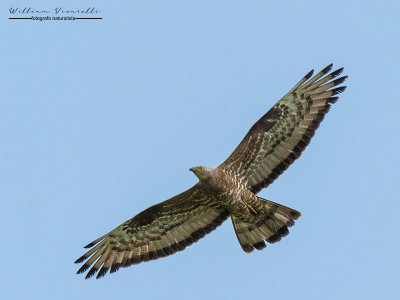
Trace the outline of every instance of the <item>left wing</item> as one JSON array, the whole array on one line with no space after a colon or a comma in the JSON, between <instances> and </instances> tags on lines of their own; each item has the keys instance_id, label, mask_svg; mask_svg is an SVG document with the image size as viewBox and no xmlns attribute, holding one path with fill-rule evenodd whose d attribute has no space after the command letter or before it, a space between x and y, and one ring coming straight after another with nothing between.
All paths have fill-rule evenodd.
<instances>
[{"instance_id":1,"label":"left wing","mask_svg":"<svg viewBox=\"0 0 400 300\"><path fill-rule=\"evenodd\" d=\"M332 68L332 64L310 79L314 71L310 72L299 82L261 118L254 124L240 144L223 164L218 167L230 170L246 179L249 189L256 194L275 180L279 175L285 171L294 160L298 158L309 143L320 123L329 109L331 104L336 102L338 98L333 96L344 91L346 87L332 88L344 82L347 76L332 80L342 72L343 67L327 75Z\"/></svg>"},{"instance_id":2,"label":"left wing","mask_svg":"<svg viewBox=\"0 0 400 300\"><path fill-rule=\"evenodd\" d=\"M88 244L85 248L92 248L74 263L80 263L90 258L77 272L79 274L84 272L93 264L85 279L91 278L100 268L97 278L104 276L111 267L111 274L120 268L170 255L183 250L188 246L200 239L220 225L228 218L228 211L218 206L202 189L196 185L188 190L170 199L150 207L131 219L125 222L107 234Z\"/></svg>"}]
</instances>

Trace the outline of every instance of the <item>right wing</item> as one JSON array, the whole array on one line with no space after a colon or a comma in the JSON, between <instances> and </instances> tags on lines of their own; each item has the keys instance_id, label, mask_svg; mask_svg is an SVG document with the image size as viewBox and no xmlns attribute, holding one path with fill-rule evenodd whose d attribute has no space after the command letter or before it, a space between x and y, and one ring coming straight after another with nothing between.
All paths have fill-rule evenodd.
<instances>
[{"instance_id":1,"label":"right wing","mask_svg":"<svg viewBox=\"0 0 400 300\"><path fill-rule=\"evenodd\" d=\"M108 233L89 244L85 248L93 248L78 259L75 263L80 263L90 258L78 271L78 274L85 272L93 263L94 265L87 274L86 279L91 277L101 268L96 278L104 276L111 267L111 274L121 267L125 267L142 262L167 256L183 250L190 245L203 237L225 221L229 215L228 211L218 206L202 189L196 185L188 190L170 199L155 205L145 210Z\"/></svg>"}]
</instances>

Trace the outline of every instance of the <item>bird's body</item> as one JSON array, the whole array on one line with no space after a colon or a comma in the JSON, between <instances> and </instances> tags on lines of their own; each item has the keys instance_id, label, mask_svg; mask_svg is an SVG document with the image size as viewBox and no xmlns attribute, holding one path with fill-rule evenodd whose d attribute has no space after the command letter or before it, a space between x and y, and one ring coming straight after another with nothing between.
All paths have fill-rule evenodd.
<instances>
[{"instance_id":1,"label":"bird's body","mask_svg":"<svg viewBox=\"0 0 400 300\"><path fill-rule=\"evenodd\" d=\"M227 170L223 167L220 167L213 169L209 167L202 167L207 168L208 172L207 178L199 178L198 188L202 189L210 196L215 199L214 202L219 204L223 208L227 209L231 215L241 216L245 220L253 220L255 214L259 214L263 212L263 205L259 198L255 194L250 191L246 185L246 182L236 174Z\"/></svg>"},{"instance_id":2,"label":"bird's body","mask_svg":"<svg viewBox=\"0 0 400 300\"><path fill-rule=\"evenodd\" d=\"M203 167L208 169L208 174L207 178L199 178L198 188L201 189L211 197L215 199L214 202L219 204L223 208L227 209L230 214L236 214L251 217L254 212L249 207L261 209L261 203L257 198L247 187L242 179L232 172L230 172L221 167L214 169L207 167Z\"/></svg>"},{"instance_id":3,"label":"bird's body","mask_svg":"<svg viewBox=\"0 0 400 300\"><path fill-rule=\"evenodd\" d=\"M77 273L82 273L92 266L85 278L90 278L99 270L97 278L104 276L110 268L112 273L121 268L142 262L167 256L184 249L201 238L231 217L234 229L242 249L249 253L256 249L260 250L266 247L265 241L273 244L289 233L288 229L300 215L298 211L259 197L256 194L275 180L304 150L330 107L339 98L334 96L343 91L345 87L332 88L345 81L346 76L334 80L344 69L339 69L327 75L333 65L330 65L313 77L311 71L263 116L252 127L239 145L227 160L215 169L203 165L189 169L199 178L199 182L191 188L170 199L150 207L85 247L91 249L75 262L79 263L87 260Z\"/></svg>"},{"instance_id":4,"label":"bird's body","mask_svg":"<svg viewBox=\"0 0 400 300\"><path fill-rule=\"evenodd\" d=\"M277 241L288 233L287 227L294 224L293 220L297 219L301 214L294 210L261 198L257 196L250 190L246 180L234 172L222 165L215 169L201 166L192 169L199 179L198 188L202 189L209 195L215 199L212 203L218 203L219 207L228 211L231 218L239 241L242 247L245 252L252 252L254 248L259 250L266 247L264 240L272 243ZM203 168L207 176L198 176L199 168Z\"/></svg>"}]
</instances>

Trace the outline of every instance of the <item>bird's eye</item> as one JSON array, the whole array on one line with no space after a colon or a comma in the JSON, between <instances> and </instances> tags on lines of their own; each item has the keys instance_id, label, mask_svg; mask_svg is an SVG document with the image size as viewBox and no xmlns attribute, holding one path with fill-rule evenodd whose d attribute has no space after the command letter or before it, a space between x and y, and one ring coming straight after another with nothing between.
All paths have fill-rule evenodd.
<instances>
[{"instance_id":1,"label":"bird's eye","mask_svg":"<svg viewBox=\"0 0 400 300\"><path fill-rule=\"evenodd\" d=\"M202 167L200 167L201 172L203 170L205 169Z\"/></svg>"}]
</instances>

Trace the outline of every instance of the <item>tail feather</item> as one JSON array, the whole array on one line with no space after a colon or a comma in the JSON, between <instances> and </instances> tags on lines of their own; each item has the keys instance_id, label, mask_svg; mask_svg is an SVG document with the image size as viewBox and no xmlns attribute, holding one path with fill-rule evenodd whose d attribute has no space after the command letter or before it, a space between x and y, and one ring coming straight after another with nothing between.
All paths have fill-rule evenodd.
<instances>
[{"instance_id":1,"label":"tail feather","mask_svg":"<svg viewBox=\"0 0 400 300\"><path fill-rule=\"evenodd\" d=\"M301 215L301 213L295 210L290 208L259 197L258 197L260 201L262 201L264 208L264 212L259 212L254 216L256 220L252 223L244 221L237 216L231 215L233 225L240 244L243 250L248 253L252 252L255 247L258 251L266 247L265 241L273 243L280 241L282 237L287 236L289 233L288 227L293 226L294 224L294 220L298 219Z\"/></svg>"},{"instance_id":2,"label":"tail feather","mask_svg":"<svg viewBox=\"0 0 400 300\"><path fill-rule=\"evenodd\" d=\"M243 221L235 215L231 215L233 225L240 244L243 250L248 253L252 252L256 247L256 249L261 248L261 249L266 247L264 242L265 238L254 224L251 224Z\"/></svg>"}]
</instances>

